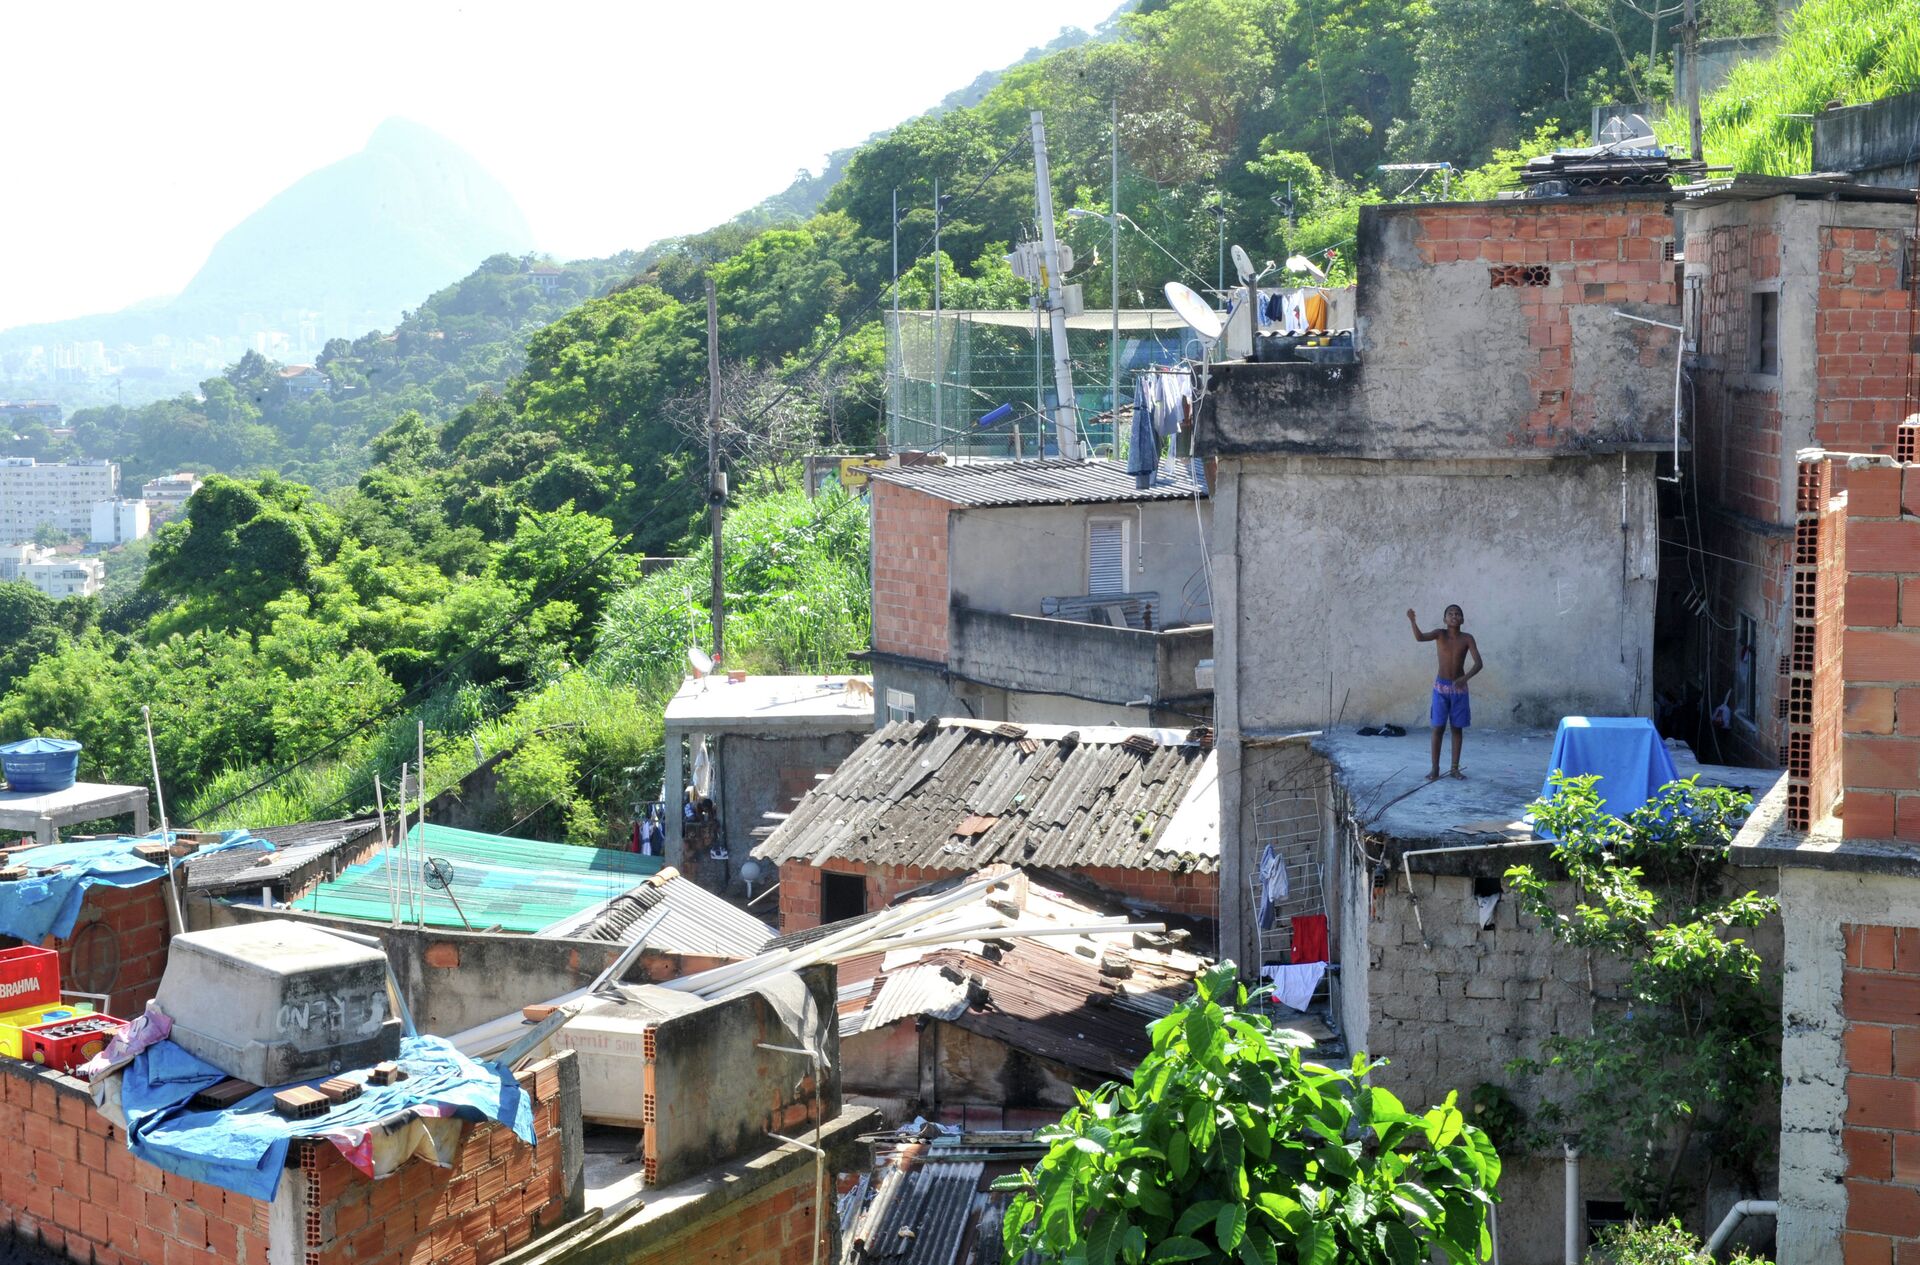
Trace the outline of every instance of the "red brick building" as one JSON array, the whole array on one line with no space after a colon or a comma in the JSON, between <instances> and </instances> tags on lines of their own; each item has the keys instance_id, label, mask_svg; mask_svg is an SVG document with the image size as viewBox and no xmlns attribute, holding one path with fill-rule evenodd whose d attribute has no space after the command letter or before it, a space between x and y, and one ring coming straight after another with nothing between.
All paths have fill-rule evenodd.
<instances>
[{"instance_id":1,"label":"red brick building","mask_svg":"<svg viewBox=\"0 0 1920 1265\"><path fill-rule=\"evenodd\" d=\"M891 724L876 733L757 847L754 855L779 866L781 930L791 932L863 914L929 882L997 863L1041 866L1072 874L1142 907L1211 921L1217 910L1218 810L1214 759L1209 741L1169 730L1017 725L951 719Z\"/></svg>"},{"instance_id":2,"label":"red brick building","mask_svg":"<svg viewBox=\"0 0 1920 1265\"><path fill-rule=\"evenodd\" d=\"M1792 559L1798 453L1814 446L1835 453L1893 454L1896 427L1907 411L1911 279L1905 259L1915 224L1912 192L1813 180L1742 176L1685 202L1683 299L1692 448L1662 507L1662 643L1667 652L1660 686L1670 700L1691 700L1680 729L1703 759L1769 765L1785 760L1792 597L1787 584ZM1709 718L1724 703L1723 726Z\"/></svg>"}]
</instances>

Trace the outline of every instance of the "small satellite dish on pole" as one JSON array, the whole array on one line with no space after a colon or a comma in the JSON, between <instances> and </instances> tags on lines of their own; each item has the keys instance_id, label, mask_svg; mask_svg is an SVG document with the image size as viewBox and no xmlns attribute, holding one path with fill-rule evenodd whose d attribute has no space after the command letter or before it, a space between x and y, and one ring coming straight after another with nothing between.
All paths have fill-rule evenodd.
<instances>
[{"instance_id":1,"label":"small satellite dish on pole","mask_svg":"<svg viewBox=\"0 0 1920 1265\"><path fill-rule=\"evenodd\" d=\"M700 646L688 646L687 657L696 677L705 677L713 672L714 664L712 659Z\"/></svg>"},{"instance_id":2,"label":"small satellite dish on pole","mask_svg":"<svg viewBox=\"0 0 1920 1265\"><path fill-rule=\"evenodd\" d=\"M1326 272L1304 255L1290 255L1286 262L1286 266L1289 271L1297 274L1310 275L1323 282L1326 280Z\"/></svg>"},{"instance_id":3,"label":"small satellite dish on pole","mask_svg":"<svg viewBox=\"0 0 1920 1265\"><path fill-rule=\"evenodd\" d=\"M1168 282L1163 289L1169 304L1184 323L1194 330L1204 342L1211 343L1218 340L1224 328L1220 315L1195 291L1179 282Z\"/></svg>"},{"instance_id":4,"label":"small satellite dish on pole","mask_svg":"<svg viewBox=\"0 0 1920 1265\"><path fill-rule=\"evenodd\" d=\"M1255 280L1255 271L1250 257L1241 245L1235 244L1230 247L1230 256L1233 262L1240 284L1251 286Z\"/></svg>"}]
</instances>

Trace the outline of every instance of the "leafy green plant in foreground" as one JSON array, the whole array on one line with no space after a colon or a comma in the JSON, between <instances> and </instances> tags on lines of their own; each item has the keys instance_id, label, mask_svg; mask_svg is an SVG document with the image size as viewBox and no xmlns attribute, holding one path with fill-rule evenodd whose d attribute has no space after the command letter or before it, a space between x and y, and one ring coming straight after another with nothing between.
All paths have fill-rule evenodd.
<instances>
[{"instance_id":1,"label":"leafy green plant in foreground","mask_svg":"<svg viewBox=\"0 0 1920 1265\"><path fill-rule=\"evenodd\" d=\"M1051 1148L1034 1170L1003 1179L995 1187L1017 1190L1004 1223L1006 1260L1015 1262L1028 1252L1078 1265L1236 1260L1246 1265L1328 1265L1366 1262L1414 1265L1438 1253L1449 1262L1482 1261L1492 1248L1488 1221L1501 1163L1485 1134L1466 1123L1453 1098L1423 1114L1409 1113L1392 1093L1367 1083L1377 1063L1358 1055L1348 1070L1303 1062L1299 1039L1275 1030L1252 1009L1232 963L1222 963L1197 980L1197 994L1151 1026L1152 1048L1129 1083L1104 1086L1039 1135Z\"/></svg>"}]
</instances>

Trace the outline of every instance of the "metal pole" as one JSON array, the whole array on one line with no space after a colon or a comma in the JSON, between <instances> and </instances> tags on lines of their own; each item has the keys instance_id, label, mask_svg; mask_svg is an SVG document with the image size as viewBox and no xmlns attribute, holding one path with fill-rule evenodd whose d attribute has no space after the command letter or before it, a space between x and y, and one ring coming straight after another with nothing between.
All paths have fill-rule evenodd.
<instances>
[{"instance_id":1,"label":"metal pole","mask_svg":"<svg viewBox=\"0 0 1920 1265\"><path fill-rule=\"evenodd\" d=\"M1111 303L1110 382L1110 409L1117 439L1120 429L1119 410L1119 315L1120 275L1119 236L1117 98L1110 103L1111 121L1110 175L1111 185L1109 212L1110 234Z\"/></svg>"},{"instance_id":2,"label":"metal pole","mask_svg":"<svg viewBox=\"0 0 1920 1265\"><path fill-rule=\"evenodd\" d=\"M1077 399L1074 395L1059 263L1060 255L1054 220L1043 112L1035 109L1030 115L1035 162L1037 206L1043 237L1044 262L1043 267L1053 343L1054 375L1057 395L1055 417L1056 440L1061 457L1080 459Z\"/></svg>"},{"instance_id":3,"label":"metal pole","mask_svg":"<svg viewBox=\"0 0 1920 1265\"><path fill-rule=\"evenodd\" d=\"M419 858L422 870L420 878L420 908L418 926L424 928L426 897L426 884L424 872L426 839L425 832L427 802L424 753L424 721L417 721L416 781L417 804L416 825L419 839Z\"/></svg>"},{"instance_id":4,"label":"metal pole","mask_svg":"<svg viewBox=\"0 0 1920 1265\"><path fill-rule=\"evenodd\" d=\"M941 424L941 406L945 401L945 390L941 390L948 380L941 364L941 179L933 176L933 443L936 447L947 442L947 428Z\"/></svg>"},{"instance_id":5,"label":"metal pole","mask_svg":"<svg viewBox=\"0 0 1920 1265\"><path fill-rule=\"evenodd\" d=\"M1686 52L1687 78L1687 101L1689 113L1689 131L1690 157L1695 163L1703 161L1702 131L1699 100L1698 29L1695 0L1684 0L1683 30Z\"/></svg>"},{"instance_id":6,"label":"metal pole","mask_svg":"<svg viewBox=\"0 0 1920 1265\"><path fill-rule=\"evenodd\" d=\"M895 396L896 389L905 393L900 384L899 370L904 362L904 350L900 320L899 287L898 188L892 190L892 325L889 364L888 399L890 411L897 418L900 402ZM892 426L889 425L886 441L888 451L893 445Z\"/></svg>"},{"instance_id":7,"label":"metal pole","mask_svg":"<svg viewBox=\"0 0 1920 1265\"><path fill-rule=\"evenodd\" d=\"M727 491L725 475L722 469L719 432L720 418L720 380L718 338L717 294L710 276L706 282L709 389L708 430L708 459L711 554L710 615L714 661L721 662L724 652L724 569L722 534Z\"/></svg>"}]
</instances>

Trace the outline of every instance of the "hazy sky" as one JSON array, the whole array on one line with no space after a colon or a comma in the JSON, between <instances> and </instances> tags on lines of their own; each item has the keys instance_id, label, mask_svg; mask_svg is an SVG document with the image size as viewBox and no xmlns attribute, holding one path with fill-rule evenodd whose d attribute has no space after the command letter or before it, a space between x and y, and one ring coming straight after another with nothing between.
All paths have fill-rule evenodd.
<instances>
[{"instance_id":1,"label":"hazy sky","mask_svg":"<svg viewBox=\"0 0 1920 1265\"><path fill-rule=\"evenodd\" d=\"M1094 27L1119 0L971 0L957 8L897 0L732 0L505 3L392 0L301 5L272 0L70 4L33 0L0 11L0 41L8 46L6 166L12 191L0 204L0 233L10 265L0 292L0 328L109 310L182 288L223 232L303 174L359 150L378 122L396 114L428 125L467 150L513 193L541 249L565 257L600 255L715 224L785 186L800 167L819 169L826 154L911 115L1070 26Z\"/></svg>"}]
</instances>

